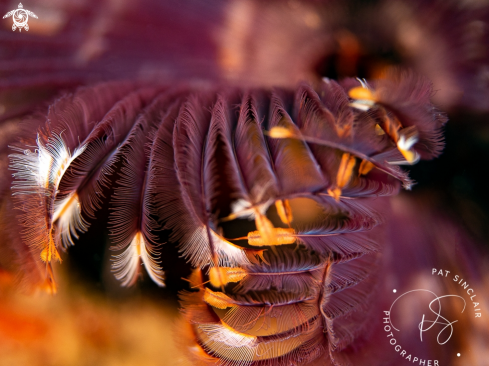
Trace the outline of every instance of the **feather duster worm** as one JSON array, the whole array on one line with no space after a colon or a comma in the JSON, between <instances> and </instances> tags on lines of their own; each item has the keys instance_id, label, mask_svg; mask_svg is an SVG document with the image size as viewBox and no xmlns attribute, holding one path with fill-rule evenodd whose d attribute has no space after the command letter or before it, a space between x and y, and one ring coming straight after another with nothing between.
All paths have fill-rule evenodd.
<instances>
[{"instance_id":1,"label":"feather duster worm","mask_svg":"<svg viewBox=\"0 0 489 366\"><path fill-rule=\"evenodd\" d=\"M124 287L135 284L143 266L154 283L164 286L157 231L163 228L171 230L170 242L178 243L181 253L196 269L189 280L196 291L181 294L190 352L199 363L232 365L347 364L352 342L366 334L369 310L373 309L383 242L382 219L371 198L396 194L401 184L408 189L413 184L398 165L415 163L414 157L431 158L441 152L440 129L446 119L429 103L430 86L409 74L397 79L369 84L347 81L342 85L327 79L316 85L301 84L294 90L217 88L206 86L173 87L124 83L102 84L56 100L48 111L46 123L30 122L40 127L32 146L16 144L10 157L15 179L12 185L15 206L21 211L18 224L24 229L9 243L18 254L29 252L28 261L45 268L45 281L55 288L51 263L61 259L60 251L76 242L78 234L87 230L91 219L104 200L111 200L110 228L112 233L113 271ZM318 212L313 221L304 221L294 213L299 199ZM254 221L254 230L242 232L230 231L228 223L245 219ZM111 197L103 196L103 187L113 187Z\"/></svg>"}]
</instances>

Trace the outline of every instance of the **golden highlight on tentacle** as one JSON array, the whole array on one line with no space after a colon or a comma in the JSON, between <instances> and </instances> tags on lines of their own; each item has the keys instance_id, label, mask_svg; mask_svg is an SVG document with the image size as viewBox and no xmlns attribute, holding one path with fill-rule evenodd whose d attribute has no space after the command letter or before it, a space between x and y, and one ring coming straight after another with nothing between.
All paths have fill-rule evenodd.
<instances>
[{"instance_id":1,"label":"golden highlight on tentacle","mask_svg":"<svg viewBox=\"0 0 489 366\"><path fill-rule=\"evenodd\" d=\"M277 210L277 212L283 224L289 225L292 223L293 219L292 210L290 206L289 200L278 200L276 201L275 202L275 206Z\"/></svg>"},{"instance_id":2,"label":"golden highlight on tentacle","mask_svg":"<svg viewBox=\"0 0 489 366\"><path fill-rule=\"evenodd\" d=\"M229 283L238 282L247 276L247 272L243 268L235 267L212 267L209 272L209 280L212 286L216 288L221 288Z\"/></svg>"},{"instance_id":3,"label":"golden highlight on tentacle","mask_svg":"<svg viewBox=\"0 0 489 366\"><path fill-rule=\"evenodd\" d=\"M355 157L350 155L349 153L343 153L340 164L338 170L336 178L336 182L333 187L328 189L328 193L338 202L343 188L349 183L353 173L353 168L355 167L356 161Z\"/></svg>"},{"instance_id":4,"label":"golden highlight on tentacle","mask_svg":"<svg viewBox=\"0 0 489 366\"><path fill-rule=\"evenodd\" d=\"M293 228L272 228L273 235L271 235L272 239L270 239L270 236L264 236L260 230L248 233L248 244L252 246L271 246L292 244L296 242L295 231Z\"/></svg>"}]
</instances>

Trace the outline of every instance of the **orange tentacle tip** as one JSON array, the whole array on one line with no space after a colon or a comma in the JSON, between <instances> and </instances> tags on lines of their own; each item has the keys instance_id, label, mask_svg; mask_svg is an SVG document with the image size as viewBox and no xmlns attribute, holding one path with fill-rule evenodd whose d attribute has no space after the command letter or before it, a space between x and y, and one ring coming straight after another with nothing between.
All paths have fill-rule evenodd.
<instances>
[{"instance_id":1,"label":"orange tentacle tip","mask_svg":"<svg viewBox=\"0 0 489 366\"><path fill-rule=\"evenodd\" d=\"M51 239L50 237L49 242L46 246L42 251L40 255L41 260L46 263L49 263L54 260L55 261L61 262L61 258L58 251L57 251L56 247L52 238Z\"/></svg>"},{"instance_id":2,"label":"orange tentacle tip","mask_svg":"<svg viewBox=\"0 0 489 366\"><path fill-rule=\"evenodd\" d=\"M337 188L331 188L327 190L327 193L331 196L338 202L341 196L342 191L341 189L336 187Z\"/></svg>"},{"instance_id":3,"label":"orange tentacle tip","mask_svg":"<svg viewBox=\"0 0 489 366\"><path fill-rule=\"evenodd\" d=\"M273 138L290 138L295 137L294 133L289 129L284 127L279 126L275 126L269 131L268 135Z\"/></svg>"},{"instance_id":4,"label":"orange tentacle tip","mask_svg":"<svg viewBox=\"0 0 489 366\"><path fill-rule=\"evenodd\" d=\"M356 162L356 158L348 153L343 153L338 170L336 180L336 184L332 187L327 190L328 194L330 194L338 202L343 188L350 182Z\"/></svg>"},{"instance_id":5,"label":"orange tentacle tip","mask_svg":"<svg viewBox=\"0 0 489 366\"><path fill-rule=\"evenodd\" d=\"M290 206L289 200L279 200L275 202L276 209L279 216L279 217L284 224L289 225L293 220L292 210Z\"/></svg>"},{"instance_id":6,"label":"orange tentacle tip","mask_svg":"<svg viewBox=\"0 0 489 366\"><path fill-rule=\"evenodd\" d=\"M219 309L224 309L235 306L233 305L232 299L228 296L221 292L215 292L207 288L206 287L204 294L204 301L211 306L212 306Z\"/></svg>"},{"instance_id":7,"label":"orange tentacle tip","mask_svg":"<svg viewBox=\"0 0 489 366\"><path fill-rule=\"evenodd\" d=\"M344 153L341 160L337 175L336 186L341 189L346 186L349 182L352 176L353 169L356 163L356 158L348 153Z\"/></svg>"},{"instance_id":8,"label":"orange tentacle tip","mask_svg":"<svg viewBox=\"0 0 489 366\"><path fill-rule=\"evenodd\" d=\"M375 92L364 86L358 86L360 87L355 87L349 90L348 94L350 98L351 98L355 101L350 104L351 107L364 111L366 111L373 107L377 101L377 97Z\"/></svg>"},{"instance_id":9,"label":"orange tentacle tip","mask_svg":"<svg viewBox=\"0 0 489 366\"><path fill-rule=\"evenodd\" d=\"M376 97L375 92L373 92L369 89L362 86L358 86L353 88L349 90L348 94L352 99L361 100L365 100L376 101Z\"/></svg>"},{"instance_id":10,"label":"orange tentacle tip","mask_svg":"<svg viewBox=\"0 0 489 366\"><path fill-rule=\"evenodd\" d=\"M399 150L402 154L406 160L409 164L414 164L418 162L419 160L419 156L415 151L407 150L400 148L399 149Z\"/></svg>"},{"instance_id":11,"label":"orange tentacle tip","mask_svg":"<svg viewBox=\"0 0 489 366\"><path fill-rule=\"evenodd\" d=\"M374 164L367 160L362 160L362 161L359 167L359 173L358 171L359 176L368 174L374 167Z\"/></svg>"},{"instance_id":12,"label":"orange tentacle tip","mask_svg":"<svg viewBox=\"0 0 489 366\"><path fill-rule=\"evenodd\" d=\"M247 276L247 272L243 269L238 267L234 268L228 267L214 267L210 269L209 276L210 282L213 287L219 288L226 285L231 282L240 282L243 278Z\"/></svg>"},{"instance_id":13,"label":"orange tentacle tip","mask_svg":"<svg viewBox=\"0 0 489 366\"><path fill-rule=\"evenodd\" d=\"M248 244L254 246L268 246L293 244L296 240L295 231L293 228L273 228L274 235L272 240L268 240L264 237L260 231L255 231L248 233Z\"/></svg>"}]
</instances>

